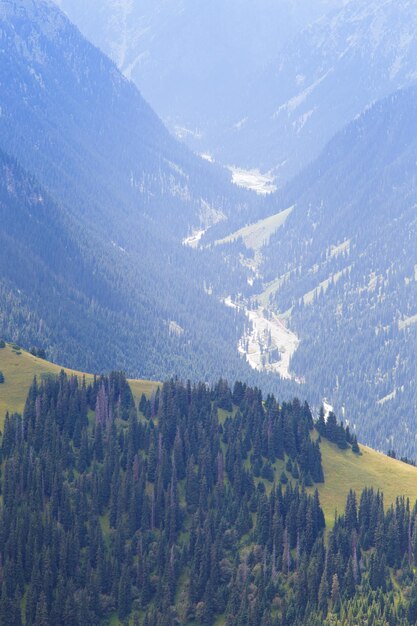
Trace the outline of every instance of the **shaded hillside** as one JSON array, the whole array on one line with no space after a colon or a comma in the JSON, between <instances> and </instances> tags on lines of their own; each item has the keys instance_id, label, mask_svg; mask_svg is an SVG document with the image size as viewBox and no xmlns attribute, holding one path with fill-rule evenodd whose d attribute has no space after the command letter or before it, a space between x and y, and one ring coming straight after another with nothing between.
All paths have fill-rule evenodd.
<instances>
[{"instance_id":1,"label":"shaded hillside","mask_svg":"<svg viewBox=\"0 0 417 626\"><path fill-rule=\"evenodd\" d=\"M243 101L241 117L247 118L235 138L234 150L245 157L246 166L259 167L268 170L272 169L280 184L287 182L318 156L329 140L367 107L397 90L414 84L416 77L414 60L417 48L416 25L416 0L367 1L349 0L305 29L286 45L276 51L275 59L266 65L254 80Z\"/></svg>"},{"instance_id":2,"label":"shaded hillside","mask_svg":"<svg viewBox=\"0 0 417 626\"><path fill-rule=\"evenodd\" d=\"M124 2L95 0L87 6L79 0L58 1L86 35L114 59L120 68L134 80L160 115L184 141L200 152L209 152L223 163L272 171L280 185L287 181L318 156L329 140L366 107L398 89L411 85L415 81L416 31L416 1L338 0L309 3L263 0L256 4L241 0L217 1L198 7L191 0Z\"/></svg>"},{"instance_id":3,"label":"shaded hillside","mask_svg":"<svg viewBox=\"0 0 417 626\"><path fill-rule=\"evenodd\" d=\"M217 342L216 356L224 351L242 367L230 346L234 346L238 321L234 315L205 293L198 274L185 276L186 263L193 262L195 268L204 269L204 258L200 263L195 252L167 243L159 255L154 252L152 262L143 255L128 253L113 245L105 245L98 235L82 228L68 210L53 200L45 190L12 159L2 154L0 158L1 176L0 184L1 242L1 309L0 324L2 335L29 347L33 345L47 347L52 358L68 365L92 371L109 368L113 359L132 372L156 378L174 370L169 355L177 354L177 367L184 367L184 373L203 367L208 377L215 362L208 356ZM195 305L207 313L207 317L195 315ZM171 253L171 265L166 269L164 255ZM160 349L163 345L167 356L162 360ZM174 332L171 320L182 330Z\"/></svg>"},{"instance_id":4,"label":"shaded hillside","mask_svg":"<svg viewBox=\"0 0 417 626\"><path fill-rule=\"evenodd\" d=\"M53 4L44 0L24 0L15 5L3 0L0 5L2 45L1 56L1 79L4 86L1 95L0 141L4 150L18 159L22 166L33 173L54 196L88 224L107 236L113 232L117 245L133 247L143 244L149 222L157 223L159 231L182 238L191 227L203 227L237 212L252 197L241 192L231 185L222 170L195 156L172 137L132 83L126 80L108 58L91 45Z\"/></svg>"},{"instance_id":5,"label":"shaded hillside","mask_svg":"<svg viewBox=\"0 0 417 626\"><path fill-rule=\"evenodd\" d=\"M230 184L224 172L196 157L171 136L132 84L121 75L111 61L90 44L52 3L28 0L18 3L0 2L0 80L3 86L0 96L0 147L8 156L2 155L2 211L6 216L1 235L5 243L2 260L1 334L28 347L33 343L49 348L52 358L73 367L92 370L108 369L113 365L128 370L132 375L160 378L178 372L185 376L216 380L228 364L244 378L252 374L233 349L243 320L207 294L225 295L247 283L237 263L227 269L222 258L209 250L202 255L182 245L182 239L194 228L204 228L219 219L231 219L232 226L248 213L262 211L255 195L243 193ZM28 224L33 225L35 237L31 238Z\"/></svg>"}]
</instances>

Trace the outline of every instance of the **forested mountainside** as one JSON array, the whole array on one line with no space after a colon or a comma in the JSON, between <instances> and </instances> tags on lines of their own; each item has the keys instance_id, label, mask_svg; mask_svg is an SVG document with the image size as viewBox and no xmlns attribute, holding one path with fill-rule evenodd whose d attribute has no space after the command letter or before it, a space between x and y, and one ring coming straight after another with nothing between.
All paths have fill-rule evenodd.
<instances>
[{"instance_id":1,"label":"forested mountainside","mask_svg":"<svg viewBox=\"0 0 417 626\"><path fill-rule=\"evenodd\" d=\"M16 4L0 1L1 62L0 139L2 239L2 275L0 281L0 332L8 340L44 347L52 359L78 369L102 371L118 367L133 375L161 380L171 375L212 382L227 374L287 397L304 394L316 408L326 397L368 444L415 458L414 421L417 409L413 347L417 311L414 239L415 171L415 88L399 91L374 105L331 141L319 159L285 188L265 201L233 187L219 169L192 154L170 135L131 82L127 81L107 58L84 39L53 4L28 0ZM292 343L273 351L276 358L289 360L283 381L275 370L266 374L251 368L242 355L251 322L240 308L225 307L221 300L244 298L252 307L259 296L269 312L287 314ZM248 253L241 241L209 247L204 245L248 222L287 209L278 231L276 226ZM198 250L181 244L185 237L212 225Z\"/></svg>"},{"instance_id":2,"label":"forested mountainside","mask_svg":"<svg viewBox=\"0 0 417 626\"><path fill-rule=\"evenodd\" d=\"M223 381L212 387L169 381L148 399L143 394L138 410L126 379L118 372L87 383L63 373L33 382L23 414L7 415L1 442L0 548L2 577L0 623L79 626L110 623L158 625L189 624L287 624L351 624L353 620L407 626L416 622L417 588L413 566L417 548L416 510L402 498L384 511L383 495L368 488L361 494L349 493L344 514L338 516L324 541L325 522L316 486L324 480L321 455L308 405L297 402L278 404L272 395L263 399L260 391L237 382L232 389ZM350 433L330 420L323 434L336 435L340 447L349 447Z\"/></svg>"},{"instance_id":3,"label":"forested mountainside","mask_svg":"<svg viewBox=\"0 0 417 626\"><path fill-rule=\"evenodd\" d=\"M208 251L202 255L180 244L190 231L231 215L231 224L247 211L260 211L257 198L233 187L222 172L195 156L172 138L135 88L120 75L114 64L84 39L53 4L29 0L13 3L0 1L1 64L0 123L1 197L3 254L0 308L0 333L28 347L33 344L47 347L49 356L76 368L102 371L116 365L134 374L160 379L177 372L183 376L214 380L222 374L227 363L243 378L252 374L233 348L243 323L238 313L228 310L208 293L225 294L247 281L238 263L226 267L220 256Z\"/></svg>"},{"instance_id":4,"label":"forested mountainside","mask_svg":"<svg viewBox=\"0 0 417 626\"><path fill-rule=\"evenodd\" d=\"M417 411L415 350L417 302L416 209L417 194L415 168L417 138L415 124L417 92L414 87L399 92L376 104L351 124L328 145L318 160L278 196L281 207L296 205L285 224L270 240L270 245L263 249L264 258L263 271L266 282L283 277L270 294L271 307L291 313L290 326L302 340L290 363L293 371L323 393L351 423L356 425L363 440L385 451L391 446L398 447L404 453L415 456L415 422Z\"/></svg>"},{"instance_id":5,"label":"forested mountainside","mask_svg":"<svg viewBox=\"0 0 417 626\"><path fill-rule=\"evenodd\" d=\"M417 1L321 0L303 9L291 0L250 2L193 3L189 0L101 2L94 30L107 23L101 41L129 77L142 68L150 90L171 109L170 126L181 136L207 141L224 161L246 153L245 165L267 166L282 182L313 158L330 135L366 108L327 144L319 158L267 199L237 188L207 153L200 159L170 133L139 92L110 59L87 41L51 0L0 0L0 626L71 626L411 626L417 623L417 555L416 378L417 288L416 215L417 91L414 64ZM277 62L269 63L273 32L285 45ZM322 18L289 43L299 29L321 14ZM223 112L219 95L236 94ZM363 440L388 451L387 457L362 444ZM205 131L200 135L187 127L200 121ZM180 78L199 75L193 87ZM207 45L213 30L219 45ZM229 78L232 66L246 69ZM240 57L245 33L252 33Z\"/></svg>"},{"instance_id":6,"label":"forested mountainside","mask_svg":"<svg viewBox=\"0 0 417 626\"><path fill-rule=\"evenodd\" d=\"M133 373L159 378L177 368L190 376L201 368L202 375L208 378L220 375L227 363L244 371L245 367L233 348L237 331L243 324L237 316L204 292L197 275L191 274L186 281L180 263L193 264L196 271L210 268L210 257L204 259L188 248L178 249L167 242L161 255L147 261L146 255L129 254L112 245L105 247L97 235L83 229L63 207L51 199L46 191L12 159L0 153L0 211L2 226L0 230L0 254L2 273L0 280L0 326L3 336L28 346L46 346L49 356L70 366L93 370L110 369L113 357ZM171 254L172 264L167 270L165 254ZM219 353L223 355L221 365L218 360ZM130 266L137 260L138 267Z\"/></svg>"},{"instance_id":7,"label":"forested mountainside","mask_svg":"<svg viewBox=\"0 0 417 626\"><path fill-rule=\"evenodd\" d=\"M230 159L226 163L239 165L249 160L250 155L232 151L239 140L239 123L248 114L242 106L242 94L247 95L248 86L264 67L273 62L281 47L292 39L301 29L333 8L342 6L344 0L319 0L303 3L290 0L260 0L256 3L246 0L212 0L208 3L197 3L192 0L142 0L138 1L100 0L58 0L59 4L85 35L113 59L124 74L133 80L148 101L175 134L200 153L207 152L218 158L224 150Z\"/></svg>"},{"instance_id":8,"label":"forested mountainside","mask_svg":"<svg viewBox=\"0 0 417 626\"><path fill-rule=\"evenodd\" d=\"M256 196L248 195L229 184L225 172L192 153L172 137L132 83L126 80L111 61L88 42L53 3L43 0L22 0L15 4L2 0L0 5L2 46L1 55L1 79L4 87L1 96L0 139L3 150L17 158L23 167L32 172L51 193L96 229L108 236L114 229L120 240L115 243L127 247L139 238L139 215L142 222L156 222L161 233L181 240L193 228L203 228L246 209L256 210Z\"/></svg>"}]
</instances>

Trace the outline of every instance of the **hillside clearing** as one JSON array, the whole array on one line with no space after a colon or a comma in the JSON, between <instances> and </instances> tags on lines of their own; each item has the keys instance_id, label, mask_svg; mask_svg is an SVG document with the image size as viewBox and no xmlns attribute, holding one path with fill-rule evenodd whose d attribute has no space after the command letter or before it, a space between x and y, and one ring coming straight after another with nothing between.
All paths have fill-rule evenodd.
<instances>
[{"instance_id":1,"label":"hillside clearing","mask_svg":"<svg viewBox=\"0 0 417 626\"><path fill-rule=\"evenodd\" d=\"M398 326L399 330L403 330L417 323L417 315L416 315L409 317L405 317L404 319L399 321Z\"/></svg>"},{"instance_id":2,"label":"hillside clearing","mask_svg":"<svg viewBox=\"0 0 417 626\"><path fill-rule=\"evenodd\" d=\"M224 238L215 242L218 245L230 243L241 238L247 248L255 251L260 251L269 241L271 237L278 229L284 225L287 219L295 207L293 206L281 212L244 227Z\"/></svg>"},{"instance_id":3,"label":"hillside clearing","mask_svg":"<svg viewBox=\"0 0 417 626\"><path fill-rule=\"evenodd\" d=\"M319 295L321 291L325 293L331 284L336 284L344 276L349 273L352 268L352 264L350 266L336 273L320 283L317 287L313 289L304 295L303 298L304 305L311 305L314 301L315 297Z\"/></svg>"},{"instance_id":4,"label":"hillside clearing","mask_svg":"<svg viewBox=\"0 0 417 626\"><path fill-rule=\"evenodd\" d=\"M288 278L290 277L291 273L287 271L287 273L265 285L264 291L260 294L256 296L256 300L264 307L267 308L270 306L270 298L274 296L279 290Z\"/></svg>"},{"instance_id":5,"label":"hillside clearing","mask_svg":"<svg viewBox=\"0 0 417 626\"><path fill-rule=\"evenodd\" d=\"M361 455L354 455L350 449L342 451L337 446L323 439L320 444L325 478L325 483L318 486L322 506L325 513L327 526L332 526L334 520L335 508L339 513L343 513L348 493L351 488L359 495L365 487L372 487L383 492L386 506L395 503L396 497L403 496L410 498L412 508L417 499L417 468L386 456L360 444Z\"/></svg>"}]
</instances>

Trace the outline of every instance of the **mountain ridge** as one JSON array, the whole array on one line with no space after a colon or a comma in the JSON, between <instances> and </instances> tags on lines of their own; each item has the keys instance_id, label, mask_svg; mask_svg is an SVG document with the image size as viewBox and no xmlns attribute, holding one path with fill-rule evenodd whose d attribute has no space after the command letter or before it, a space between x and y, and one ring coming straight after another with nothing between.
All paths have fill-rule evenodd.
<instances>
[{"instance_id":1,"label":"mountain ridge","mask_svg":"<svg viewBox=\"0 0 417 626\"><path fill-rule=\"evenodd\" d=\"M327 524L331 527L334 522L335 509L342 511L350 489L354 488L358 493L367 486L384 492L387 498L386 505L393 504L398 496L405 496L417 499L416 467L392 458L361 444L361 455L352 454L350 449L343 451L335 444L324 439L320 443L322 452L325 482L317 485L324 510ZM0 387L0 424L3 429L5 413L22 413L33 379L37 377L39 384L49 376L58 377L62 371L69 377L76 376L80 382L92 383L99 374L86 373L66 368L35 356L13 344L6 344L5 348L0 348L0 371L4 373L5 381ZM157 391L162 389L163 383L155 381L128 379L137 406L140 402L143 394L150 401ZM227 411L219 409L221 419L227 416Z\"/></svg>"}]
</instances>

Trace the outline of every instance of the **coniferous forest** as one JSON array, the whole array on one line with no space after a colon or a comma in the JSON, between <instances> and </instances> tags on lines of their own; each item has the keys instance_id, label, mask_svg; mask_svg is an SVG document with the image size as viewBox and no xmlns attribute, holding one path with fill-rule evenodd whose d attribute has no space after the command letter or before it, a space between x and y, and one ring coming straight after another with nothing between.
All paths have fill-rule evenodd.
<instances>
[{"instance_id":1,"label":"coniferous forest","mask_svg":"<svg viewBox=\"0 0 417 626\"><path fill-rule=\"evenodd\" d=\"M124 374L96 377L91 385L63 373L32 383L23 414L7 415L1 443L0 567L1 579L0 624L48 626L79 626L104 624L117 617L120 623L148 626L187 624L242 626L348 624L413 625L417 618L417 583L413 569L417 561L417 508L403 498L385 510L383 494L369 489L360 494L349 493L344 514L336 517L333 528L327 529L316 486L324 481L319 436L308 405L299 402L283 403L239 382L232 389L224 380L212 387L168 381L150 398L143 396L137 408ZM350 447L349 431L328 420L332 427L322 435L336 437L339 446Z\"/></svg>"}]
</instances>

